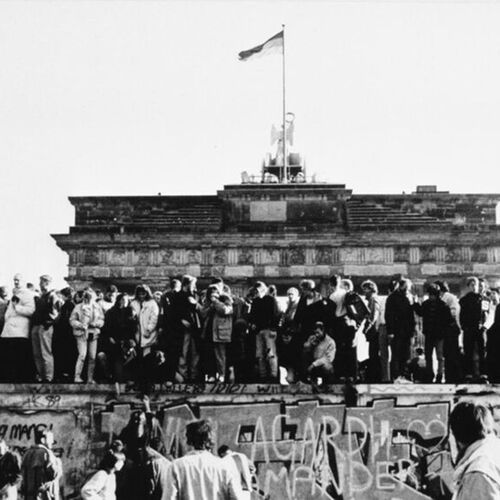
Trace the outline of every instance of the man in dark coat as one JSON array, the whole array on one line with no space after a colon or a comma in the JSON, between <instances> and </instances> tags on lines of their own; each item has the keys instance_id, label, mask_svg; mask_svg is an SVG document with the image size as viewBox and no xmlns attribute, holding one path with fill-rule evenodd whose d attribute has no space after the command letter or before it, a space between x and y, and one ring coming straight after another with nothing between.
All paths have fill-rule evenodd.
<instances>
[{"instance_id":1,"label":"man in dark coat","mask_svg":"<svg viewBox=\"0 0 500 500\"><path fill-rule=\"evenodd\" d=\"M478 381L481 377L486 379L486 330L484 326L489 306L483 299L479 291L479 280L475 277L470 277L467 282L468 293L460 299L460 322L464 335L463 339L464 343L465 369L466 380L470 381L474 380Z\"/></svg>"},{"instance_id":2,"label":"man in dark coat","mask_svg":"<svg viewBox=\"0 0 500 500\"><path fill-rule=\"evenodd\" d=\"M403 278L398 283L397 287L388 297L386 302L385 317L387 331L389 340L392 346L392 355L391 370L393 379L404 376L406 371L407 365L411 357L411 340L414 334L415 326L415 320L412 299L410 294L411 284L410 280Z\"/></svg>"},{"instance_id":3,"label":"man in dark coat","mask_svg":"<svg viewBox=\"0 0 500 500\"><path fill-rule=\"evenodd\" d=\"M433 353L435 350L438 364L437 373L435 383L441 383L444 377L445 359L446 354L444 348L446 335L452 324L452 317L450 308L444 302L440 297L440 289L435 283L428 286L427 291L429 298L421 304L415 304L415 310L423 319L423 333L425 337L425 351L426 365L430 379L425 382L432 382L434 378L433 363Z\"/></svg>"}]
</instances>

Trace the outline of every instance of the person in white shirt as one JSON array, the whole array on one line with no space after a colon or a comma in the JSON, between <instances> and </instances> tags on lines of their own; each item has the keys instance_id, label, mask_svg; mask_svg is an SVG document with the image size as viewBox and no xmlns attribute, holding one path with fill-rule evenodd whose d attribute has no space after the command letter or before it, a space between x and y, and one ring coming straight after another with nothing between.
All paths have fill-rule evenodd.
<instances>
[{"instance_id":1,"label":"person in white shirt","mask_svg":"<svg viewBox=\"0 0 500 500\"><path fill-rule=\"evenodd\" d=\"M224 461L228 463L230 467L236 467L236 471L240 480L243 493L243 498L247 500L251 500L252 484L252 477L255 472L255 467L253 464L245 454L231 450L227 445L221 445L218 450L218 454Z\"/></svg>"},{"instance_id":2,"label":"person in white shirt","mask_svg":"<svg viewBox=\"0 0 500 500\"><path fill-rule=\"evenodd\" d=\"M173 461L168 472L167 488L165 499L172 500L245 500L239 478L235 467L231 467L220 458L210 453L214 443L211 423L207 420L199 420L188 424L186 428L187 444L194 449L184 456Z\"/></svg>"},{"instance_id":3,"label":"person in white shirt","mask_svg":"<svg viewBox=\"0 0 500 500\"><path fill-rule=\"evenodd\" d=\"M81 496L82 500L116 500L116 480L115 473L123 468L125 461L125 457L124 453L120 452L107 451L102 460L99 466L99 470L96 472L86 481L81 490Z\"/></svg>"}]
</instances>

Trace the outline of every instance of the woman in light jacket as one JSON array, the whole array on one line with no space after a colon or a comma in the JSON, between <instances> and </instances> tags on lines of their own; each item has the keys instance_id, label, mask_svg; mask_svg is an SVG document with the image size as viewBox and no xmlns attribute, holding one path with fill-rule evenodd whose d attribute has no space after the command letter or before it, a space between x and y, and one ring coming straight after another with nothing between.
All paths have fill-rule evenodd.
<instances>
[{"instance_id":1,"label":"woman in light jacket","mask_svg":"<svg viewBox=\"0 0 500 500\"><path fill-rule=\"evenodd\" d=\"M159 314L159 308L157 303L153 297L150 288L146 285L140 285L136 287L134 298L131 303L133 314L136 319L137 323L136 339L137 345L141 348L143 357L150 353L152 347L157 343L158 337L158 330L157 330Z\"/></svg>"},{"instance_id":2,"label":"woman in light jacket","mask_svg":"<svg viewBox=\"0 0 500 500\"><path fill-rule=\"evenodd\" d=\"M88 355L87 376L87 383L94 383L94 372L97 349L97 341L102 327L104 323L104 314L102 309L95 299L95 293L90 289L86 289L83 294L83 298L82 302L76 305L70 317L70 321L77 344L78 356L75 368L75 382L78 383L84 382L81 377L84 364Z\"/></svg>"},{"instance_id":3,"label":"woman in light jacket","mask_svg":"<svg viewBox=\"0 0 500 500\"><path fill-rule=\"evenodd\" d=\"M81 496L82 500L116 500L116 480L115 473L123 468L125 461L125 455L121 452L117 452L107 451L99 466L99 470L88 479L81 490Z\"/></svg>"},{"instance_id":4,"label":"woman in light jacket","mask_svg":"<svg viewBox=\"0 0 500 500\"><path fill-rule=\"evenodd\" d=\"M14 275L14 284L13 295L6 309L4 321L4 326L1 334L0 355L0 364L1 378L3 382L30 382L33 376L31 343L29 339L30 325L30 319L35 310L35 303L34 294L25 287L24 281L20 274Z\"/></svg>"}]
</instances>

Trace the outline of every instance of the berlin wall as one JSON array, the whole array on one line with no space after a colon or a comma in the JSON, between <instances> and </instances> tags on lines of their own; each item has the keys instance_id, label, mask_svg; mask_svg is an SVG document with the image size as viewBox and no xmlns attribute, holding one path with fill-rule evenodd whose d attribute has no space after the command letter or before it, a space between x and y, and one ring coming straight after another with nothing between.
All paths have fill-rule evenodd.
<instances>
[{"instance_id":1,"label":"berlin wall","mask_svg":"<svg viewBox=\"0 0 500 500\"><path fill-rule=\"evenodd\" d=\"M393 385L359 386L357 401L346 400L341 386L335 386L324 392L315 392L308 386L245 385L240 384L156 386L150 397L152 409L161 424L163 444L170 459L180 456L187 451L184 433L186 423L197 418L211 418L216 428L216 447L225 444L246 454L255 464L257 480L253 494L253 499L382 499L393 500L428 499L422 480L425 473L439 473L450 480L455 449L453 439L449 437L448 418L453 405L463 399L480 399L494 406L496 420L500 427L500 387L482 386ZM118 386L99 386L88 389L81 386L34 385L18 386L0 386L0 434L21 455L33 442L35 429L48 427L54 431L56 453L61 457L65 471L64 482L65 499L76 499L84 478L95 469L106 446L125 426L133 410L142 407L141 394Z\"/></svg>"}]
</instances>

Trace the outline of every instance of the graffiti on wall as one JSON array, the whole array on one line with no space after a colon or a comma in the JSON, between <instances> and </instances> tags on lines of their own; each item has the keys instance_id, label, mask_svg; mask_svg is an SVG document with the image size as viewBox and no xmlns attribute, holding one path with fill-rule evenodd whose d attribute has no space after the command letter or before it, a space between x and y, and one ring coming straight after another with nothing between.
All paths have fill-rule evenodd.
<instances>
[{"instance_id":1,"label":"graffiti on wall","mask_svg":"<svg viewBox=\"0 0 500 500\"><path fill-rule=\"evenodd\" d=\"M394 398L376 399L364 406L348 407L335 396L296 395L285 400L262 401L262 397L256 394L251 397L236 394L232 402L227 396L204 392L173 401L168 394L157 394L152 403L154 412L160 424L162 445L170 459L186 454L185 425L194 419L208 418L214 423L216 434L216 447L224 444L247 455L256 465L253 499L336 499L340 500L363 499L427 499L425 476L430 473L438 473L451 483L453 445L448 438L448 419L452 403L452 395L440 402L420 402L423 398L416 394L404 401L417 402L411 405L402 405ZM53 394L34 393L29 395L18 407L0 407L0 434L21 456L32 443L37 428L51 428L56 436L56 451L63 461L65 499L76 499L83 481L96 467L107 444L118 435L128 422L133 411L143 406L132 394L100 404L91 403L79 394L64 402Z\"/></svg>"},{"instance_id":2,"label":"graffiti on wall","mask_svg":"<svg viewBox=\"0 0 500 500\"><path fill-rule=\"evenodd\" d=\"M196 404L182 403L158 407L158 417L161 423L165 450L174 458L183 455L187 449L184 436L186 423L197 418L209 418L216 426L216 447L224 444L247 455L257 468L254 498L313 499L425 499L424 475L433 471L449 478L452 472L448 439L448 418L450 407L448 402L419 404L410 407L398 406L393 399L375 401L371 406L350 408L342 404L323 404L317 399L288 403L273 402ZM127 422L132 409L129 405L116 405L100 415L100 431L110 439L117 435Z\"/></svg>"}]
</instances>

